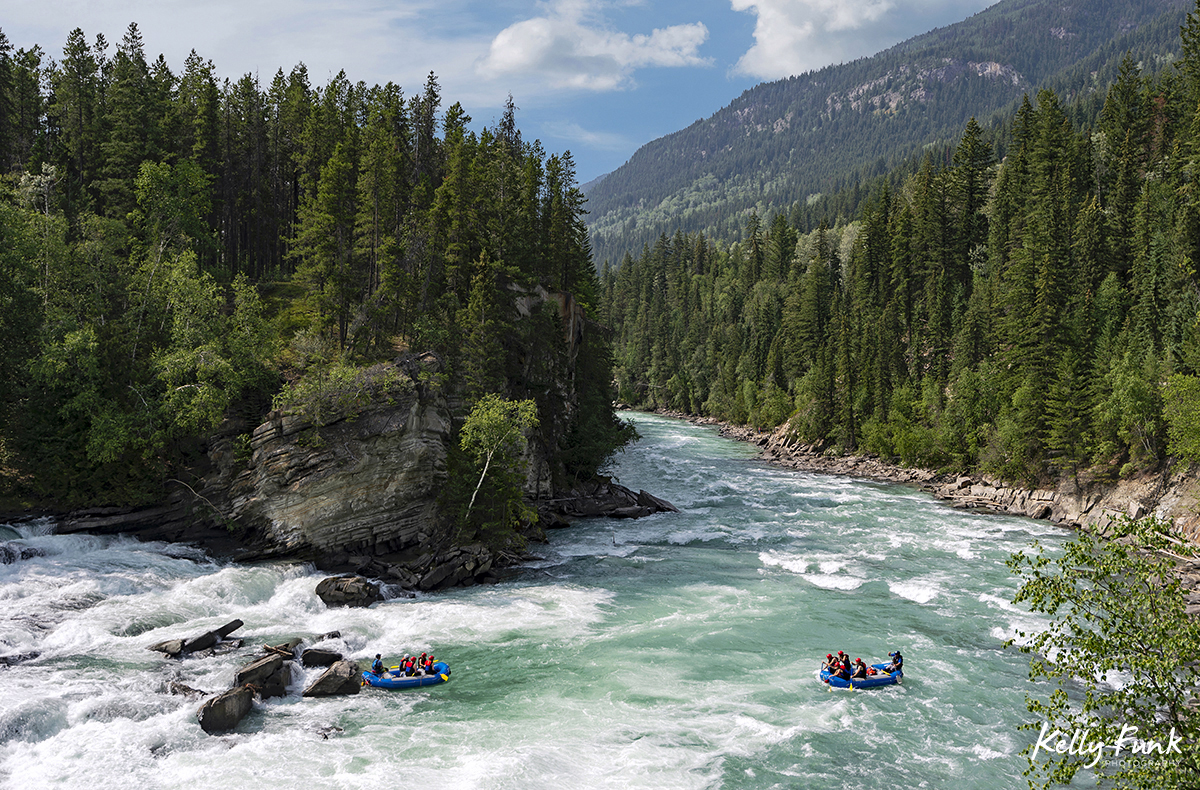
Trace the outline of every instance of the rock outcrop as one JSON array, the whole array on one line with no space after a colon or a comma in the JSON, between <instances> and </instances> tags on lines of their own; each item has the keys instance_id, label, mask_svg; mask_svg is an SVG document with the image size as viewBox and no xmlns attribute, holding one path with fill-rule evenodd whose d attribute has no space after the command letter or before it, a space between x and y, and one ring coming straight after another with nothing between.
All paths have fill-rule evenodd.
<instances>
[{"instance_id":1,"label":"rock outcrop","mask_svg":"<svg viewBox=\"0 0 1200 790\"><path fill-rule=\"evenodd\" d=\"M358 694L362 686L361 671L357 663L353 661L342 660L335 663L331 666L303 691L302 697L319 697Z\"/></svg>"},{"instance_id":2,"label":"rock outcrop","mask_svg":"<svg viewBox=\"0 0 1200 790\"><path fill-rule=\"evenodd\" d=\"M244 685L229 690L206 701L200 708L197 715L201 727L206 733L215 734L227 732L235 728L238 724L252 708L254 690L249 686Z\"/></svg>"},{"instance_id":3,"label":"rock outcrop","mask_svg":"<svg viewBox=\"0 0 1200 790\"><path fill-rule=\"evenodd\" d=\"M1200 542L1200 487L1194 472L1165 472L1145 474L1113 482L1087 481L1064 478L1053 487L1034 488L1012 484L984 475L963 475L930 481L926 488L935 495L959 507L1021 515L1050 521L1067 527L1092 529L1102 533L1111 525L1125 516L1136 519L1152 514L1172 522L1180 535L1194 542Z\"/></svg>"},{"instance_id":4,"label":"rock outcrop","mask_svg":"<svg viewBox=\"0 0 1200 790\"><path fill-rule=\"evenodd\" d=\"M667 501L654 496L643 490L637 493L604 477L597 476L547 503L548 509L560 515L568 517L591 517L604 516L618 518L638 518L661 512L679 512L676 508Z\"/></svg>"},{"instance_id":5,"label":"rock outcrop","mask_svg":"<svg viewBox=\"0 0 1200 790\"><path fill-rule=\"evenodd\" d=\"M437 498L445 484L447 447L451 437L451 417L446 398L439 390L411 382L412 390L377 406L320 425L304 414L275 411L251 435L252 456L247 467L230 484L228 517L256 532L262 540L284 554L334 550L371 554L399 550L428 540L438 519Z\"/></svg>"},{"instance_id":6,"label":"rock outcrop","mask_svg":"<svg viewBox=\"0 0 1200 790\"><path fill-rule=\"evenodd\" d=\"M347 577L327 577L317 584L315 591L319 598L329 607L345 606L350 607L366 607L383 599L379 585L361 576L351 576Z\"/></svg>"},{"instance_id":7,"label":"rock outcrop","mask_svg":"<svg viewBox=\"0 0 1200 790\"><path fill-rule=\"evenodd\" d=\"M360 372L354 380L297 407L270 411L257 426L248 416L231 416L208 442L206 459L172 482L169 499L159 506L134 512L101 508L75 514L58 525L61 532L130 532L146 539L199 542L212 552L242 560L283 559L310 561L326 572L360 575L394 590L423 591L499 580L498 570L522 562L522 553L462 544L442 497L448 479L447 460L455 434L455 420L464 418L465 409L436 353L404 356ZM555 311L561 320L562 343L549 332L538 332L538 354L529 354L520 376L524 386L547 401L540 427L527 444L525 494L549 527L562 527L569 518L601 515L634 518L675 509L646 491L635 493L603 478L571 492L555 492L553 481L566 473L556 458L558 439L569 431L579 407L573 367L589 332L598 331L569 294L512 286L517 320L553 321ZM545 541L542 525L532 523L521 536L528 541ZM332 601L331 605L367 605L369 596Z\"/></svg>"},{"instance_id":8,"label":"rock outcrop","mask_svg":"<svg viewBox=\"0 0 1200 790\"><path fill-rule=\"evenodd\" d=\"M235 676L234 686L249 685L258 691L259 695L264 698L279 696L284 696L286 688L291 683L291 663L278 654L271 654L242 667Z\"/></svg>"},{"instance_id":9,"label":"rock outcrop","mask_svg":"<svg viewBox=\"0 0 1200 790\"><path fill-rule=\"evenodd\" d=\"M322 648L310 648L303 651L301 655L301 662L303 666L308 668L319 667L328 667L343 659L342 653L336 651Z\"/></svg>"},{"instance_id":10,"label":"rock outcrop","mask_svg":"<svg viewBox=\"0 0 1200 790\"><path fill-rule=\"evenodd\" d=\"M26 653L0 655L0 666L13 666L39 657L40 652L34 651Z\"/></svg>"},{"instance_id":11,"label":"rock outcrop","mask_svg":"<svg viewBox=\"0 0 1200 790\"><path fill-rule=\"evenodd\" d=\"M28 546L15 542L2 542L0 545L0 564L10 564L21 561L27 560L32 558L45 556L44 550L34 547Z\"/></svg>"},{"instance_id":12,"label":"rock outcrop","mask_svg":"<svg viewBox=\"0 0 1200 790\"><path fill-rule=\"evenodd\" d=\"M163 653L173 658L178 658L184 655L191 654L210 649L215 647L233 632L242 627L243 623L240 619L235 619L217 629L187 639L183 638L168 640L151 645L148 649ZM240 647L242 642L238 641L235 646Z\"/></svg>"},{"instance_id":13,"label":"rock outcrop","mask_svg":"<svg viewBox=\"0 0 1200 790\"><path fill-rule=\"evenodd\" d=\"M251 709L254 696L264 699L285 696L294 678L294 653L303 640L294 638L282 644L262 646L266 654L241 667L236 674L232 688L207 700L197 711L197 717L202 728L208 733L219 733L231 731ZM355 694L359 692L361 677L356 662L343 660L335 653L330 661L323 660L332 651L305 650L306 658L317 655L322 665L329 665L329 669L304 691L304 696L310 697ZM181 694L190 699L203 696L205 692L186 686L177 680L171 680L165 689L172 694ZM321 640L340 636L337 631L317 638Z\"/></svg>"}]
</instances>

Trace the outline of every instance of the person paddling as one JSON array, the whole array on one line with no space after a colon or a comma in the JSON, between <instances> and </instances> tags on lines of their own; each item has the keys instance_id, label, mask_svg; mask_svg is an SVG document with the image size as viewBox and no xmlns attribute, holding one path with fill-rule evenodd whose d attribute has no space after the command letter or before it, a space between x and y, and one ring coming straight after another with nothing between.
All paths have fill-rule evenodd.
<instances>
[{"instance_id":1,"label":"person paddling","mask_svg":"<svg viewBox=\"0 0 1200 790\"><path fill-rule=\"evenodd\" d=\"M841 651L839 651L839 665L837 675L844 680L849 680L851 675L850 669L851 663L848 656Z\"/></svg>"}]
</instances>

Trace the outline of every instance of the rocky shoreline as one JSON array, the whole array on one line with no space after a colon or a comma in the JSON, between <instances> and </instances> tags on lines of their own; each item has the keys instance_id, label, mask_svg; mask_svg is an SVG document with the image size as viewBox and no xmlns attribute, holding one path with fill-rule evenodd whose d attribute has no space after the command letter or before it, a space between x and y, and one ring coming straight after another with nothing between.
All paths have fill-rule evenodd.
<instances>
[{"instance_id":1,"label":"rocky shoreline","mask_svg":"<svg viewBox=\"0 0 1200 790\"><path fill-rule=\"evenodd\" d=\"M493 550L482 544L457 545L451 542L436 545L426 540L398 551L315 549L306 545L300 551L244 543L231 531L197 519L186 520L170 507L135 510L107 508L63 514L37 513L10 514L7 520L17 523L47 516L55 518L59 533L128 534L142 540L186 543L199 546L211 555L237 562L282 561L311 562L319 570L339 574L363 576L377 580L388 594L380 597L402 597L451 587L498 583L523 563L539 558L526 552ZM660 512L678 512L672 504L643 490L636 492L600 475L554 497L536 502L540 522L526 528L524 538L533 543L547 542L545 530L567 528L574 519L595 517L638 518ZM0 562L13 562L24 557L4 553L5 544L0 544Z\"/></svg>"},{"instance_id":2,"label":"rocky shoreline","mask_svg":"<svg viewBox=\"0 0 1200 790\"><path fill-rule=\"evenodd\" d=\"M485 545L481 537L460 535L442 495L449 481L448 456L455 439L454 416L463 410L454 393L438 383L445 364L435 353L404 356L364 371L360 385L373 393L366 404L319 408L275 409L256 421L231 415L209 438L192 465L167 481L162 501L145 508L96 508L52 515L57 533L128 534L140 539L197 545L215 556L237 562L276 561L310 562L322 571L369 576L385 584L391 596L501 580L510 568L534 558L521 548L499 549ZM564 491L552 470L552 450L540 445L529 449L524 495L540 516L521 530L522 544L546 542L545 529L565 526L574 518L599 516L636 518L675 508L645 491L635 492L599 475ZM0 562L19 561L20 554L0 546ZM393 382L391 390L370 391L376 381ZM36 517L27 512L15 522Z\"/></svg>"},{"instance_id":3,"label":"rocky shoreline","mask_svg":"<svg viewBox=\"0 0 1200 790\"><path fill-rule=\"evenodd\" d=\"M656 414L716 428L722 436L759 446L761 460L793 470L838 475L910 485L927 492L959 509L1020 516L1049 521L1066 529L1088 529L1103 534L1107 527L1125 515L1137 518L1152 515L1171 521L1182 542L1200 546L1200 474L1193 468L1174 470L1169 468L1115 481L1063 478L1050 485L1032 487L1011 483L983 474L945 474L926 469L903 467L869 455L838 455L823 453L789 435L786 424L768 432L711 418L660 410ZM1177 568L1188 592L1188 613L1200 615L1200 561L1176 556Z\"/></svg>"}]
</instances>

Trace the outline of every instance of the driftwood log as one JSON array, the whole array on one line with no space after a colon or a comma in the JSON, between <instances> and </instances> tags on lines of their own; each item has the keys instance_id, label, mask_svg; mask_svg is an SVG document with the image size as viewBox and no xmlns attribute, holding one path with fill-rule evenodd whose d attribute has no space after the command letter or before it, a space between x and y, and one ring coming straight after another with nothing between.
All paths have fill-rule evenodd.
<instances>
[{"instance_id":1,"label":"driftwood log","mask_svg":"<svg viewBox=\"0 0 1200 790\"><path fill-rule=\"evenodd\" d=\"M217 629L209 631L189 639L173 639L151 645L148 649L163 653L173 658L178 658L188 654L211 648L230 634L243 626L243 621L235 619Z\"/></svg>"}]
</instances>

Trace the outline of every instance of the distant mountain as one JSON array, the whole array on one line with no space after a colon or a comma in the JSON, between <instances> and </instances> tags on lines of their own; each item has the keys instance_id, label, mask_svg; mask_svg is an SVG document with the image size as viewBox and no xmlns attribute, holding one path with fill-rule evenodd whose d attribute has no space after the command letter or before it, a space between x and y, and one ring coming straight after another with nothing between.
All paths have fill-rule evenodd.
<instances>
[{"instance_id":1,"label":"distant mountain","mask_svg":"<svg viewBox=\"0 0 1200 790\"><path fill-rule=\"evenodd\" d=\"M664 233L702 231L719 238L736 239L752 209L763 216L786 211L857 181L879 175L925 148L956 140L972 115L982 123L1044 86L1067 98L1090 92L1100 98L1126 51L1152 72L1170 63L1179 52L1179 31L1191 3L1180 0L1004 0L964 21L920 35L874 56L754 87L711 117L641 147L625 165L585 186L595 260L617 262L628 251L636 254Z\"/></svg>"}]
</instances>

